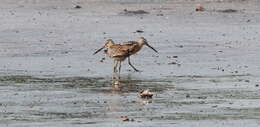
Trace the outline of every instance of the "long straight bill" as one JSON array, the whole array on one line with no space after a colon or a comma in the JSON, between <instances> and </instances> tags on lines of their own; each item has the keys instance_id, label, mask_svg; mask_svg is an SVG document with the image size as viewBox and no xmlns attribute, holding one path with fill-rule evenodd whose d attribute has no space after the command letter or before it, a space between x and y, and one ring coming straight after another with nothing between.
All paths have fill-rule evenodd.
<instances>
[{"instance_id":1,"label":"long straight bill","mask_svg":"<svg viewBox=\"0 0 260 127\"><path fill-rule=\"evenodd\" d=\"M101 51L101 50L105 48L103 47L99 49L95 52L92 54L94 55Z\"/></svg>"},{"instance_id":2,"label":"long straight bill","mask_svg":"<svg viewBox=\"0 0 260 127\"><path fill-rule=\"evenodd\" d=\"M146 43L147 46L157 53L158 53L158 51L148 44Z\"/></svg>"}]
</instances>

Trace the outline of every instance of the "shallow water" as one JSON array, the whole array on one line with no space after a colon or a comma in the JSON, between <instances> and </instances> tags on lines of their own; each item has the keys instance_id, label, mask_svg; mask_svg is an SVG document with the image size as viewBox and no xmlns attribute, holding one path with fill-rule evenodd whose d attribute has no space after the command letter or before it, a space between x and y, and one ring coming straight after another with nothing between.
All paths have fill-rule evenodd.
<instances>
[{"instance_id":1,"label":"shallow water","mask_svg":"<svg viewBox=\"0 0 260 127\"><path fill-rule=\"evenodd\" d=\"M111 85L111 79L99 78L74 77L56 78L40 78L29 76L4 76L0 77L0 83L1 97L0 101L1 107L0 122L2 126L18 126L22 125L27 126L103 126L159 126L157 125L169 126L187 124L188 120L195 125L199 123L207 121L208 124L223 124L227 126L226 123L232 122L233 125L240 126L249 121L255 121L251 124L257 125L260 118L259 110L260 87L255 86L253 82L260 77L253 77L249 75L226 75L216 77L188 76L170 77L166 79L145 80L123 79L120 86ZM156 93L152 99L140 99L138 92L145 89L149 89ZM123 122L122 116L127 116L132 121ZM251 82L244 81L251 77Z\"/></svg>"}]
</instances>

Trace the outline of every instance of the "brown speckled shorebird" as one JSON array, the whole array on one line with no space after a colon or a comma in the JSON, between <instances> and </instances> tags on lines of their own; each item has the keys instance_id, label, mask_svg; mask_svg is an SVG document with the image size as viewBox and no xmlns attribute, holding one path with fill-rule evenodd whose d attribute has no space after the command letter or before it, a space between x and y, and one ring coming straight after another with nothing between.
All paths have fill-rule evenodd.
<instances>
[{"instance_id":1,"label":"brown speckled shorebird","mask_svg":"<svg viewBox=\"0 0 260 127\"><path fill-rule=\"evenodd\" d=\"M119 63L118 71L119 75L120 77L121 66L121 62L128 58L128 63L135 71L140 72L139 70L134 67L131 63L130 58L131 55L135 54L139 51L140 51L143 46L145 45L147 46L157 53L159 52L153 48L153 47L148 44L147 40L143 37L142 37L137 41L131 41L125 42L121 44L115 44L112 39L107 40L104 46L96 51L93 55L94 55L99 52L103 49L105 49L105 53L110 57L113 59L114 63L114 73L118 72L117 71L117 67Z\"/></svg>"}]
</instances>

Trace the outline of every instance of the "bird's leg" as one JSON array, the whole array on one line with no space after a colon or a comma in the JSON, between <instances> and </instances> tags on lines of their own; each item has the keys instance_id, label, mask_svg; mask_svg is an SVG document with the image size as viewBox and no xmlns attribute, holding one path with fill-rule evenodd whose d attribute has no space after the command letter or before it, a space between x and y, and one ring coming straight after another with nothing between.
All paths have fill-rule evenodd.
<instances>
[{"instance_id":1,"label":"bird's leg","mask_svg":"<svg viewBox=\"0 0 260 127\"><path fill-rule=\"evenodd\" d=\"M119 65L118 74L119 74L118 78L120 79L121 66L121 61L119 61Z\"/></svg>"},{"instance_id":2,"label":"bird's leg","mask_svg":"<svg viewBox=\"0 0 260 127\"><path fill-rule=\"evenodd\" d=\"M114 79L117 71L118 61L116 61L114 60L113 75L113 79Z\"/></svg>"},{"instance_id":3,"label":"bird's leg","mask_svg":"<svg viewBox=\"0 0 260 127\"><path fill-rule=\"evenodd\" d=\"M141 72L141 71L137 69L131 64L130 59L130 55L128 58L128 62L131 67L137 72Z\"/></svg>"}]
</instances>

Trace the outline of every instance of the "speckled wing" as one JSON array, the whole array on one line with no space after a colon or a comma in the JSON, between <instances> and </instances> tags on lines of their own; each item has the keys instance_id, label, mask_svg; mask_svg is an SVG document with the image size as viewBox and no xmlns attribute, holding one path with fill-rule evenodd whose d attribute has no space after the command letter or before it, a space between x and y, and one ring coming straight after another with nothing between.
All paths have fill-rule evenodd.
<instances>
[{"instance_id":1,"label":"speckled wing","mask_svg":"<svg viewBox=\"0 0 260 127\"><path fill-rule=\"evenodd\" d=\"M134 41L127 41L129 42L124 42L122 45L123 49L130 52L128 53L131 55L132 55L136 53L140 50L140 45L139 47L138 42Z\"/></svg>"},{"instance_id":2,"label":"speckled wing","mask_svg":"<svg viewBox=\"0 0 260 127\"><path fill-rule=\"evenodd\" d=\"M138 42L134 41L126 41L128 42L124 42L120 45L132 45Z\"/></svg>"},{"instance_id":3,"label":"speckled wing","mask_svg":"<svg viewBox=\"0 0 260 127\"><path fill-rule=\"evenodd\" d=\"M118 48L117 48L113 54L112 56L113 58L118 57L126 57L130 56L130 54L128 50L122 47Z\"/></svg>"},{"instance_id":4,"label":"speckled wing","mask_svg":"<svg viewBox=\"0 0 260 127\"><path fill-rule=\"evenodd\" d=\"M110 57L114 57L112 58L117 57L125 57L129 56L128 53L129 55L128 51L123 49L122 45L118 44L114 44L116 45L113 45L108 48L107 49L106 54Z\"/></svg>"}]
</instances>

